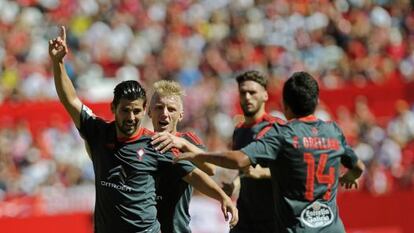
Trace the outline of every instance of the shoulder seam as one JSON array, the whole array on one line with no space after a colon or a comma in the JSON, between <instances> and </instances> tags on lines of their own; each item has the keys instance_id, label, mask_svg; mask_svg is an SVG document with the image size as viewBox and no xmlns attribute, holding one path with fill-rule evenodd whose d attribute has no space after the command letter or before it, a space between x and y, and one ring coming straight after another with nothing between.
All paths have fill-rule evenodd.
<instances>
[{"instance_id":1,"label":"shoulder seam","mask_svg":"<svg viewBox=\"0 0 414 233\"><path fill-rule=\"evenodd\" d=\"M185 135L189 137L191 139L192 143L194 143L198 145L203 145L203 142L202 141L195 133L191 132L186 132L182 135Z\"/></svg>"},{"instance_id":2,"label":"shoulder seam","mask_svg":"<svg viewBox=\"0 0 414 233\"><path fill-rule=\"evenodd\" d=\"M155 133L152 131L148 129L144 128L143 129L143 135L146 136L153 136Z\"/></svg>"},{"instance_id":3,"label":"shoulder seam","mask_svg":"<svg viewBox=\"0 0 414 233\"><path fill-rule=\"evenodd\" d=\"M265 117L265 120L271 123L274 123L285 124L285 121L282 119L278 117L273 116L269 114L268 113Z\"/></svg>"},{"instance_id":4,"label":"shoulder seam","mask_svg":"<svg viewBox=\"0 0 414 233\"><path fill-rule=\"evenodd\" d=\"M260 139L261 138L272 128L273 124L269 124L267 125L257 134L256 139Z\"/></svg>"}]
</instances>

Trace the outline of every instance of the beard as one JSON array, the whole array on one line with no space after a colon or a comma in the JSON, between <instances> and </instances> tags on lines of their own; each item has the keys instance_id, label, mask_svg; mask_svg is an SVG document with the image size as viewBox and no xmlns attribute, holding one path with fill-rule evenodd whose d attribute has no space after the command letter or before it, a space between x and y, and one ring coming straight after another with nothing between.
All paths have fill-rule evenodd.
<instances>
[{"instance_id":1,"label":"beard","mask_svg":"<svg viewBox=\"0 0 414 233\"><path fill-rule=\"evenodd\" d=\"M244 116L251 117L255 115L259 110L260 109L259 107L253 108L255 109L250 109L246 106L241 106Z\"/></svg>"},{"instance_id":2,"label":"beard","mask_svg":"<svg viewBox=\"0 0 414 233\"><path fill-rule=\"evenodd\" d=\"M132 126L128 126L126 121L120 122L116 121L116 124L119 131L126 136L130 137L131 136L135 134L138 128L139 122L135 122Z\"/></svg>"}]
</instances>

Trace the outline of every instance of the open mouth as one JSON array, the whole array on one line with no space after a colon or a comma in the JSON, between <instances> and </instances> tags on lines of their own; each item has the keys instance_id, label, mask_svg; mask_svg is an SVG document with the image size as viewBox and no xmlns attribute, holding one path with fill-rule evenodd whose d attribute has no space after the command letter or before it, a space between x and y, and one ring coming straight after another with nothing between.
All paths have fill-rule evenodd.
<instances>
[{"instance_id":1,"label":"open mouth","mask_svg":"<svg viewBox=\"0 0 414 233\"><path fill-rule=\"evenodd\" d=\"M169 126L168 125L169 123L165 121L159 121L159 125L163 127Z\"/></svg>"},{"instance_id":2,"label":"open mouth","mask_svg":"<svg viewBox=\"0 0 414 233\"><path fill-rule=\"evenodd\" d=\"M126 122L124 126L127 128L134 128L135 127L135 123L131 122L131 123L128 122L127 124Z\"/></svg>"}]
</instances>

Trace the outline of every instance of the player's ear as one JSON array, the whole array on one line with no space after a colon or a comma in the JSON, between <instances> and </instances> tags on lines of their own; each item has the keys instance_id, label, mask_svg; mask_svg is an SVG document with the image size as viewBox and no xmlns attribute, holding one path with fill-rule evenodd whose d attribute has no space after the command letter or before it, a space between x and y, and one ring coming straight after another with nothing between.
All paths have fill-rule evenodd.
<instances>
[{"instance_id":1,"label":"player's ear","mask_svg":"<svg viewBox=\"0 0 414 233\"><path fill-rule=\"evenodd\" d=\"M179 123L182 119L183 121L184 113L184 108L182 98L181 101L180 100L178 108L179 110L179 116L178 121Z\"/></svg>"},{"instance_id":2,"label":"player's ear","mask_svg":"<svg viewBox=\"0 0 414 233\"><path fill-rule=\"evenodd\" d=\"M179 122L183 120L184 115L184 111L183 110L181 111L180 112L178 120Z\"/></svg>"},{"instance_id":3,"label":"player's ear","mask_svg":"<svg viewBox=\"0 0 414 233\"><path fill-rule=\"evenodd\" d=\"M268 101L269 98L268 93L266 90L264 93L264 100L265 102Z\"/></svg>"}]
</instances>

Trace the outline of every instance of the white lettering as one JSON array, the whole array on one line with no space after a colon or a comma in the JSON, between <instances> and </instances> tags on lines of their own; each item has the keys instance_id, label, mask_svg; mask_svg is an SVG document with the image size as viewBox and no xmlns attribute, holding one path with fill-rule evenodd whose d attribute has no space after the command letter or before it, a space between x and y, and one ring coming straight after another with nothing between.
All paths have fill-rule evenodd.
<instances>
[{"instance_id":1,"label":"white lettering","mask_svg":"<svg viewBox=\"0 0 414 233\"><path fill-rule=\"evenodd\" d=\"M334 215L332 211L328 205L317 202L314 202L303 210L301 216L301 221L306 225L312 228L316 228L326 226L330 224L331 224L334 219Z\"/></svg>"},{"instance_id":2,"label":"white lettering","mask_svg":"<svg viewBox=\"0 0 414 233\"><path fill-rule=\"evenodd\" d=\"M101 181L101 185L105 187L113 188L124 191L130 191L128 192L132 191L132 188L127 186L123 185L116 184L104 181Z\"/></svg>"}]
</instances>

